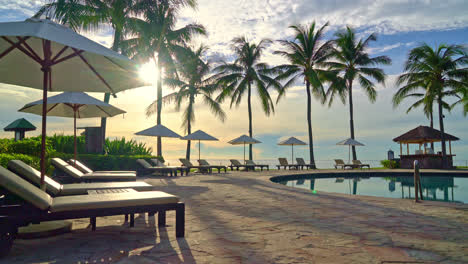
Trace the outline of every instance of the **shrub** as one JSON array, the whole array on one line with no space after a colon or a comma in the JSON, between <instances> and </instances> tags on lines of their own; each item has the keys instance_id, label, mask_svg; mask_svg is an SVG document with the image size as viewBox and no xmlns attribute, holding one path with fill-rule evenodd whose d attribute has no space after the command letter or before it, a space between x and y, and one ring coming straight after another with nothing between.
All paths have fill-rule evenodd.
<instances>
[{"instance_id":1,"label":"shrub","mask_svg":"<svg viewBox=\"0 0 468 264\"><path fill-rule=\"evenodd\" d=\"M37 156L39 157L41 152L41 140L37 140L36 138L27 138L29 139L24 139L20 141L13 141L9 143L6 153L17 154L24 154L28 155ZM53 149L48 141L46 141L46 153L50 155L50 154L54 152L54 149Z\"/></svg>"},{"instance_id":2,"label":"shrub","mask_svg":"<svg viewBox=\"0 0 468 264\"><path fill-rule=\"evenodd\" d=\"M112 140L106 139L104 149L107 155L152 155L152 147L147 147L145 143L139 143L133 140L126 141L124 136L120 140L118 139Z\"/></svg>"},{"instance_id":3,"label":"shrub","mask_svg":"<svg viewBox=\"0 0 468 264\"><path fill-rule=\"evenodd\" d=\"M162 157L158 157L149 155L112 155L90 154L79 154L77 159L93 170L135 170L138 168L138 164L136 162L137 159L146 159L157 158L163 161ZM57 157L67 161L72 158L73 158L73 154L61 153L56 152L52 157Z\"/></svg>"},{"instance_id":4,"label":"shrub","mask_svg":"<svg viewBox=\"0 0 468 264\"><path fill-rule=\"evenodd\" d=\"M39 166L40 161L38 157L34 156L31 156L23 154L22 154L1 153L0 154L0 165L6 168L9 161L12 160L20 160L31 166L36 167L34 168L39 169L40 165Z\"/></svg>"},{"instance_id":5,"label":"shrub","mask_svg":"<svg viewBox=\"0 0 468 264\"><path fill-rule=\"evenodd\" d=\"M54 150L61 153L74 153L74 138L73 136L69 136L61 135L54 134L53 136L47 138ZM86 153L86 149L85 136L78 136L76 137L77 145L77 153Z\"/></svg>"},{"instance_id":6,"label":"shrub","mask_svg":"<svg viewBox=\"0 0 468 264\"><path fill-rule=\"evenodd\" d=\"M399 168L399 162L398 162L394 160L382 160L381 162L382 166L386 168L391 169Z\"/></svg>"}]
</instances>

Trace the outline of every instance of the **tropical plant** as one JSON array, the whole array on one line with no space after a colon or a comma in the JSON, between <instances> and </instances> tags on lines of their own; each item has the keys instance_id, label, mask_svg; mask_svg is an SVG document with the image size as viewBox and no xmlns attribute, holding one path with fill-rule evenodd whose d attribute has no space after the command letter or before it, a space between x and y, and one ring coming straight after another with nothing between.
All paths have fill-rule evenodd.
<instances>
[{"instance_id":1,"label":"tropical plant","mask_svg":"<svg viewBox=\"0 0 468 264\"><path fill-rule=\"evenodd\" d=\"M468 57L466 49L460 45L448 45L442 44L433 48L427 44L423 44L410 51L408 58L405 64L405 72L399 76L397 83L400 87L397 94L411 93L422 86L426 87L427 92L438 105L439 124L441 133L442 157L444 167L448 167L446 155L445 132L443 118L444 118L443 109L447 107L444 102L444 98L453 97L457 97L457 92L468 87L467 79L468 73L466 66L468 63Z\"/></svg>"},{"instance_id":2,"label":"tropical plant","mask_svg":"<svg viewBox=\"0 0 468 264\"><path fill-rule=\"evenodd\" d=\"M274 105L269 93L268 89L272 87L279 91L281 88L281 84L271 76L275 73L267 63L260 62L263 52L270 40L262 40L257 44L249 42L245 37L238 37L233 39L232 44L232 48L236 58L234 62L230 63L224 62L214 69L215 74L212 78L216 80L218 88L222 89L221 93L217 96L217 101L221 103L228 97L231 97L230 107L234 106L239 106L245 93L247 93L247 100L249 124L249 136L253 137L251 97L252 99L252 87L256 88L261 102L264 113L268 116L274 112ZM249 159L253 160L252 144L249 144Z\"/></svg>"},{"instance_id":3,"label":"tropical plant","mask_svg":"<svg viewBox=\"0 0 468 264\"><path fill-rule=\"evenodd\" d=\"M451 109L453 109L456 105L461 104L463 109L463 113L465 117L467 116L468 112L468 88L458 88L457 91L458 96L459 94L460 99L451 106ZM466 81L465 79L465 83L468 83L468 78Z\"/></svg>"},{"instance_id":4,"label":"tropical plant","mask_svg":"<svg viewBox=\"0 0 468 264\"><path fill-rule=\"evenodd\" d=\"M162 99L162 80L163 72L168 77L172 77L173 71L167 69L175 69L175 56L186 49L189 41L196 35L206 35L206 30L202 25L193 23L180 28L176 28L177 16L180 7L188 5L195 9L197 1L191 0L166 1L142 0L142 4L137 9L142 11L142 18L133 17L127 32L134 36L123 42L125 54L143 63L152 60L155 64L157 70L156 74L157 78L157 97L156 101L158 102L156 114L157 124L161 124ZM162 157L162 146L161 137L157 137L157 155Z\"/></svg>"},{"instance_id":5,"label":"tropical plant","mask_svg":"<svg viewBox=\"0 0 468 264\"><path fill-rule=\"evenodd\" d=\"M381 56L371 57L368 53L369 42L377 40L376 34L371 34L365 40L361 39L357 40L355 32L352 28L347 27L346 30L335 33L335 47L333 53L333 61L327 62L327 64L330 68L339 72L339 76L342 81L330 86L327 92L330 106L335 96L339 96L344 104L347 98L349 104L350 124L350 135L352 139L355 139L353 100L353 82L357 79L361 87L372 103L376 101L377 93L373 79L379 83L384 84L386 76L383 69L374 66L381 64L386 65L391 64L391 59L386 56ZM353 161L357 159L355 146L352 146Z\"/></svg>"},{"instance_id":6,"label":"tropical plant","mask_svg":"<svg viewBox=\"0 0 468 264\"><path fill-rule=\"evenodd\" d=\"M203 56L207 49L205 46L201 46L195 50L189 49L183 54L179 54L179 58L175 65L178 75L173 75L175 78L165 78L163 82L173 89L178 89L177 91L167 95L162 98L163 103L170 103L175 102L176 111L179 111L185 101L187 102L183 115L182 122L182 126L187 134L190 134L192 126L195 122L195 101L197 96L201 96L205 104L207 104L214 115L224 122L226 116L220 105L216 100L212 99L212 95L216 88L215 83L209 78L210 72L210 63L203 60ZM158 101L154 101L147 109L147 116L153 115L157 111ZM187 141L186 159L190 159L191 140Z\"/></svg>"},{"instance_id":7,"label":"tropical plant","mask_svg":"<svg viewBox=\"0 0 468 264\"><path fill-rule=\"evenodd\" d=\"M106 154L111 155L152 155L152 147L147 147L145 143L139 143L134 140L127 141L124 136L120 139L111 140L106 139L104 147Z\"/></svg>"},{"instance_id":8,"label":"tropical plant","mask_svg":"<svg viewBox=\"0 0 468 264\"><path fill-rule=\"evenodd\" d=\"M314 95L322 104L325 99L325 94L323 86L323 82L333 77L334 73L323 68L323 64L330 56L332 49L331 41L323 42L323 33L328 23L319 28L317 27L315 21L309 25L294 25L290 27L295 33L293 40L279 40L279 42L286 50L275 51L274 54L278 54L287 59L289 64L280 65L274 68L281 73L275 79L281 81L288 80L281 89L277 99L277 103L286 93L287 89L301 81L305 82L305 86L307 95L307 118L308 126L309 146L310 164L315 165L315 161L313 149L313 139L311 113L312 102L311 101L311 95Z\"/></svg>"},{"instance_id":9,"label":"tropical plant","mask_svg":"<svg viewBox=\"0 0 468 264\"><path fill-rule=\"evenodd\" d=\"M56 0L55 2L49 3L41 7L39 11L35 14L35 17L40 17L43 15L49 16L61 23L66 25L76 31L82 30L91 31L108 26L112 27L113 31L113 40L111 49L117 52L121 52L121 44L125 36L125 31L131 17L141 14L141 9L137 9L141 4L138 5L136 0ZM101 126L103 133L103 139L105 139L106 126L107 122L104 116L101 120ZM108 103L110 99L110 94L106 93L104 97L104 102Z\"/></svg>"}]
</instances>

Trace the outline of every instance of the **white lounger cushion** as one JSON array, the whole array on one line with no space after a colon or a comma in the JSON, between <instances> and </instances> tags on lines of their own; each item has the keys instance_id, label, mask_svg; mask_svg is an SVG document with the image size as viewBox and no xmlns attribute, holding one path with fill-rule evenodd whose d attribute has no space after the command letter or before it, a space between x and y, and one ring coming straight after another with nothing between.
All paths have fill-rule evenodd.
<instances>
[{"instance_id":1,"label":"white lounger cushion","mask_svg":"<svg viewBox=\"0 0 468 264\"><path fill-rule=\"evenodd\" d=\"M134 171L94 171L89 168L78 160L71 159L69 160L69 164L70 164L79 170L86 174L89 173L97 173L95 172L103 173L107 173L118 174L122 173L129 174L135 174L136 176L136 172Z\"/></svg>"},{"instance_id":2,"label":"white lounger cushion","mask_svg":"<svg viewBox=\"0 0 468 264\"><path fill-rule=\"evenodd\" d=\"M8 168L17 174L38 186L40 186L40 182L41 176L40 172L34 168L19 160L10 160L8 164ZM55 181L46 175L45 176L44 180L46 184L46 191L54 196L56 196L60 194L62 188L61 184Z\"/></svg>"},{"instance_id":3,"label":"white lounger cushion","mask_svg":"<svg viewBox=\"0 0 468 264\"><path fill-rule=\"evenodd\" d=\"M88 189L89 190L115 189L125 189L129 188L134 189L138 191L149 191L154 190L154 186L151 185L145 182L136 181L134 182L109 182L87 183L82 183L66 184L62 185L62 190L60 195L80 195L87 194Z\"/></svg>"},{"instance_id":4,"label":"white lounger cushion","mask_svg":"<svg viewBox=\"0 0 468 264\"><path fill-rule=\"evenodd\" d=\"M65 172L75 178L83 180L120 180L136 180L136 175L132 173L120 173L116 174L110 173L89 173L85 174L80 171L64 161L58 158L51 159L54 166L57 166L61 170Z\"/></svg>"},{"instance_id":5,"label":"white lounger cushion","mask_svg":"<svg viewBox=\"0 0 468 264\"><path fill-rule=\"evenodd\" d=\"M62 159L58 158L52 158L51 161L53 164L55 166L62 170L71 176L77 179L81 179L81 177L85 174L80 171L64 161Z\"/></svg>"},{"instance_id":6,"label":"white lounger cushion","mask_svg":"<svg viewBox=\"0 0 468 264\"><path fill-rule=\"evenodd\" d=\"M20 177L12 172L1 166L0 167L0 185L12 193L23 199L33 205L42 210L47 210L51 205L53 200L51 196L46 193Z\"/></svg>"},{"instance_id":7,"label":"white lounger cushion","mask_svg":"<svg viewBox=\"0 0 468 264\"><path fill-rule=\"evenodd\" d=\"M50 207L50 212L56 212L80 210L114 208L122 207L139 206L176 203L180 201L178 197L164 192L156 191L149 191L147 192L118 193L106 194L78 195L57 197L53 199L52 205Z\"/></svg>"}]
</instances>

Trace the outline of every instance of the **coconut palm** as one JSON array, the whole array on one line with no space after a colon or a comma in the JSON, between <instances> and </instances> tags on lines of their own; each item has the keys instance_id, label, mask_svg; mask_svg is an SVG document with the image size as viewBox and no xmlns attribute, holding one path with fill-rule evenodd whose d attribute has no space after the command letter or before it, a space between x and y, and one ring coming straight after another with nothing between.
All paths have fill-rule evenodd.
<instances>
[{"instance_id":1,"label":"coconut palm","mask_svg":"<svg viewBox=\"0 0 468 264\"><path fill-rule=\"evenodd\" d=\"M205 29L202 25L196 24L189 24L180 28L176 28L178 9L169 3L171 1L165 1L143 0L146 4L139 5L144 12L142 18L133 17L129 23L128 32L135 37L127 39L123 42L124 50L127 55L142 62L144 62L152 60L155 64L157 71L155 74L157 75L157 99L158 105L156 113L157 124L161 124L162 99L162 84L163 68L168 69L175 69L175 55L183 51L187 46L192 37L197 34L206 35ZM157 137L157 155L162 156L161 137ZM173 71L164 71L165 74L169 74Z\"/></svg>"},{"instance_id":2,"label":"coconut palm","mask_svg":"<svg viewBox=\"0 0 468 264\"><path fill-rule=\"evenodd\" d=\"M370 42L377 40L376 34L371 34L365 39L361 39L357 40L355 32L352 28L348 27L344 30L336 33L335 46L333 53L333 62L326 63L331 69L339 71L339 76L342 80L342 85L332 85L327 92L327 96L331 101L335 96L339 96L344 103L347 98L349 104L350 124L350 135L353 140L355 138L353 100L353 82L357 79L360 85L371 102L375 102L377 94L373 80L379 83L384 84L386 76L383 70L374 66L381 64L386 65L391 64L391 59L386 56L381 56L371 57L367 52L368 47ZM352 151L353 159L357 160L355 146L352 146ZM329 102L330 106L332 101Z\"/></svg>"},{"instance_id":3,"label":"coconut palm","mask_svg":"<svg viewBox=\"0 0 468 264\"><path fill-rule=\"evenodd\" d=\"M439 124L441 133L442 157L444 167L448 167L446 155L445 132L443 118L444 118L443 111L445 107L444 99L453 96L457 96L457 92L468 87L466 76L468 76L468 70L466 66L468 63L468 57L466 49L460 45L447 45L443 44L433 48L427 44L423 44L410 51L408 58L405 64L405 72L399 76L397 83L400 87L397 93L404 93L402 91L409 93L419 88L423 84L425 85L427 92L433 96L438 105Z\"/></svg>"},{"instance_id":4,"label":"coconut palm","mask_svg":"<svg viewBox=\"0 0 468 264\"><path fill-rule=\"evenodd\" d=\"M257 44L249 42L245 37L238 37L232 40L232 47L236 58L234 62L230 63L224 62L214 69L215 74L213 77L217 82L218 87L222 89L222 91L217 98L218 102L222 103L227 97L231 98L230 106L238 106L247 92L247 100L249 124L249 136L253 137L252 114L252 108L251 104L252 94L252 88L256 88L258 94L261 102L264 113L268 116L274 112L274 105L268 90L271 86L279 91L281 84L270 76L274 73L269 65L260 61L267 44L271 42L268 40L262 40ZM253 160L252 146L250 143L249 148L249 159Z\"/></svg>"},{"instance_id":5,"label":"coconut palm","mask_svg":"<svg viewBox=\"0 0 468 264\"><path fill-rule=\"evenodd\" d=\"M323 64L330 56L332 49L332 44L330 41L324 42L323 37L324 31L328 23L318 28L315 22L308 25L294 25L289 27L294 31L294 40L280 40L278 41L285 49L276 51L273 53L283 56L288 62L288 64L280 65L274 68L280 72L276 79L280 81L286 81L279 94L277 102L285 95L287 90L298 82L304 81L307 95L307 115L308 127L309 147L310 163L315 165L315 161L313 147L313 138L311 114L311 108L312 104L311 95L314 95L322 104L325 99L325 94L323 86L323 82L333 73L323 68Z\"/></svg>"},{"instance_id":6,"label":"coconut palm","mask_svg":"<svg viewBox=\"0 0 468 264\"><path fill-rule=\"evenodd\" d=\"M195 102L198 95L202 98L204 103L208 105L211 111L223 122L226 116L220 105L216 100L212 99L212 94L215 90L216 86L209 78L210 72L210 63L203 60L203 56L207 49L205 46L201 46L195 50L188 50L183 54L178 54L179 58L175 65L176 69L179 74L171 78L165 78L163 83L174 89L178 89L177 91L162 97L163 103L168 103L175 102L176 111L180 111L183 103L187 102L183 115L182 124L187 134L190 134L192 126L195 122ZM148 117L158 111L158 102L154 101L147 109ZM191 140L187 141L186 159L190 159Z\"/></svg>"}]
</instances>

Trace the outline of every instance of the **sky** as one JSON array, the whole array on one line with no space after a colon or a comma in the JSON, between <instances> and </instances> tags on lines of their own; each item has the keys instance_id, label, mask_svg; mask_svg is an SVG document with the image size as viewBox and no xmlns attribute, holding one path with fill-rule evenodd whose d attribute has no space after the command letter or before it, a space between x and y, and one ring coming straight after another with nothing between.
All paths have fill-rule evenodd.
<instances>
[{"instance_id":1,"label":"sky","mask_svg":"<svg viewBox=\"0 0 468 264\"><path fill-rule=\"evenodd\" d=\"M406 114L410 101L404 102L399 108L393 108L391 98L398 88L394 82L401 72L409 50L424 42L434 46L443 43L468 45L468 5L466 0L382 0L378 1L360 0L351 1L345 0L324 1L312 0L263 0L251 1L199 0L197 10L183 9L177 26L195 22L203 24L207 28L208 36L195 38L194 45L201 43L209 46L208 59L214 61L233 59L230 42L234 37L245 36L251 41L256 42L264 38L274 40L291 38L292 34L289 25L316 21L320 26L329 21L325 38L332 38L334 33L348 25L355 28L359 37L365 37L372 33L378 33L378 40L372 43L369 49L372 56L387 55L392 59L392 65L383 67L388 76L385 85L377 85L378 94L376 102L371 104L356 82L353 86L356 139L364 143L364 147L358 148L358 158L362 160L378 160L385 159L390 148L399 153L399 146L391 139L419 125L429 125L420 108ZM290 158L291 148L277 145L280 140L293 136L307 142L306 95L304 85L298 82L275 107L275 113L266 117L255 95L253 101L253 136L263 142L254 146L254 158L258 160L273 159L284 156ZM242 158L242 146L230 146L227 141L248 132L247 102L242 102L239 107L230 108L228 103L222 104L228 119L222 124L200 100L195 105L196 119L193 130L201 129L219 139L219 141L202 143L202 157L209 159ZM347 159L348 149L334 144L349 137L349 109L338 100L330 107L313 100L312 111L313 141L316 160L323 161L339 158ZM134 133L155 125L155 117L146 117L145 109L156 97L155 87L148 86L121 92L116 99L111 98L111 104L126 110L127 114L109 119L107 136L132 138L156 149L155 139L133 135ZM0 128L23 116L40 128L40 116L16 112L25 104L41 98L41 91L8 85L0 84ZM445 115L445 130L458 137L462 140L452 143L456 163L463 164L468 163L468 117L463 116L461 107L457 107ZM0 0L0 22L23 20L33 15L46 1L22 1ZM185 132L181 126L181 112L176 112L173 105L164 105L162 123L182 136ZM163 153L166 159L174 159L185 156L185 142L177 139L163 139ZM48 117L47 134L55 133L71 135L73 131L72 119ZM112 31L105 27L99 30L80 33L109 48L112 40ZM284 63L281 57L273 55L273 51L282 48L274 42L266 50L263 61L271 65ZM99 119L83 119L78 121L78 126L99 126ZM309 160L307 147L295 148L295 155ZM198 154L198 147L192 144L192 159ZM0 137L13 137L12 133L0 131ZM164 88L164 95L173 91L168 88ZM104 97L100 94L90 94L99 99ZM277 93L271 92L272 98L276 100ZM38 135L38 131L26 135ZM436 151L440 150L440 146L436 145Z\"/></svg>"}]
</instances>

